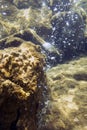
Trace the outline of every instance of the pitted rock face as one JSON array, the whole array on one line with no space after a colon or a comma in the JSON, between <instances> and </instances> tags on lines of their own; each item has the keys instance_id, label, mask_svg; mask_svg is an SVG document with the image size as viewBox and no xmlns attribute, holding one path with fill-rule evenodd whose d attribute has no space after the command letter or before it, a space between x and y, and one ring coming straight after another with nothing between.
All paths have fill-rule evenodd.
<instances>
[{"instance_id":1,"label":"pitted rock face","mask_svg":"<svg viewBox=\"0 0 87 130\"><path fill-rule=\"evenodd\" d=\"M13 130L13 128L18 128L18 130L24 130L25 128L29 129L36 130L36 115L38 103L40 98L39 91L40 91L38 86L41 85L44 80L43 65L44 63L43 56L40 52L40 50L39 46L37 46L30 42L25 42L27 43L23 43L18 47L10 47L6 49L2 50L0 50L0 117L3 117L1 118L0 119L0 129L5 130Z\"/></svg>"}]
</instances>

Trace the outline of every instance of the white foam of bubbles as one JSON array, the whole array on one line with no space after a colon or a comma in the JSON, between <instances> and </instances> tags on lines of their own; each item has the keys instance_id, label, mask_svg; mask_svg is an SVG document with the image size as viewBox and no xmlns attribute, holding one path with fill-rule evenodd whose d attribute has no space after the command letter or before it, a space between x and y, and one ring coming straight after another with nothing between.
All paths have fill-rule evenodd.
<instances>
[{"instance_id":1,"label":"white foam of bubbles","mask_svg":"<svg viewBox=\"0 0 87 130\"><path fill-rule=\"evenodd\" d=\"M66 25L69 26L70 25L68 21L66 21Z\"/></svg>"},{"instance_id":2,"label":"white foam of bubbles","mask_svg":"<svg viewBox=\"0 0 87 130\"><path fill-rule=\"evenodd\" d=\"M43 45L44 48L48 50L52 49L52 45L48 42L45 42Z\"/></svg>"},{"instance_id":3,"label":"white foam of bubbles","mask_svg":"<svg viewBox=\"0 0 87 130\"><path fill-rule=\"evenodd\" d=\"M55 11L59 10L55 7L53 10L54 11Z\"/></svg>"},{"instance_id":4,"label":"white foam of bubbles","mask_svg":"<svg viewBox=\"0 0 87 130\"><path fill-rule=\"evenodd\" d=\"M68 43L69 47L71 44L72 43Z\"/></svg>"},{"instance_id":5,"label":"white foam of bubbles","mask_svg":"<svg viewBox=\"0 0 87 130\"><path fill-rule=\"evenodd\" d=\"M43 0L42 5L42 7L46 6L46 4Z\"/></svg>"},{"instance_id":6,"label":"white foam of bubbles","mask_svg":"<svg viewBox=\"0 0 87 130\"><path fill-rule=\"evenodd\" d=\"M57 30L56 29L56 27L53 27L53 31Z\"/></svg>"},{"instance_id":7,"label":"white foam of bubbles","mask_svg":"<svg viewBox=\"0 0 87 130\"><path fill-rule=\"evenodd\" d=\"M8 13L4 12L1 14L5 15Z\"/></svg>"},{"instance_id":8,"label":"white foam of bubbles","mask_svg":"<svg viewBox=\"0 0 87 130\"><path fill-rule=\"evenodd\" d=\"M63 41L63 43L66 43L66 41Z\"/></svg>"},{"instance_id":9,"label":"white foam of bubbles","mask_svg":"<svg viewBox=\"0 0 87 130\"><path fill-rule=\"evenodd\" d=\"M46 50L52 53L53 52L54 52L59 55L60 54L58 50L51 44L48 42L46 42L42 45L45 49Z\"/></svg>"}]
</instances>

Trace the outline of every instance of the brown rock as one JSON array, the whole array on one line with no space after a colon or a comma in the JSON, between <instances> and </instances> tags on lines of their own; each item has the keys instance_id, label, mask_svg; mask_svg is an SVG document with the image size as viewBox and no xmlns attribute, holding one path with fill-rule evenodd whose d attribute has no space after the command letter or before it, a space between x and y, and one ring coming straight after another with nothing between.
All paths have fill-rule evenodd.
<instances>
[{"instance_id":1,"label":"brown rock","mask_svg":"<svg viewBox=\"0 0 87 130\"><path fill-rule=\"evenodd\" d=\"M48 84L49 90L49 97L46 103L47 104L49 104L46 107L46 112L41 120L43 120L43 126L39 128L41 129L39 130L87 130L87 57L86 57L75 60L68 63L54 67L50 70L47 73Z\"/></svg>"},{"instance_id":2,"label":"brown rock","mask_svg":"<svg viewBox=\"0 0 87 130\"><path fill-rule=\"evenodd\" d=\"M30 42L24 42L18 47L10 47L3 50L0 50L0 130L12 130L18 128L18 130L35 130L37 129L36 122L36 117L37 109L40 98L40 91L39 85L43 86L42 85L44 82L44 75L43 70L44 60L43 56L40 52L40 50L39 46L37 46ZM11 41L9 38L10 43L11 45Z\"/></svg>"}]
</instances>

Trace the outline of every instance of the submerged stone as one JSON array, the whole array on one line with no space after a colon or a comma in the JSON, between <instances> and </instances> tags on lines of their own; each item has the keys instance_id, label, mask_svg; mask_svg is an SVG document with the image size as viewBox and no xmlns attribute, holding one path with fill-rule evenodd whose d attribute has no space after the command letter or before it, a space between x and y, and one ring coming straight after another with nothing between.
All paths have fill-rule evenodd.
<instances>
[{"instance_id":1,"label":"submerged stone","mask_svg":"<svg viewBox=\"0 0 87 130\"><path fill-rule=\"evenodd\" d=\"M82 54L87 54L87 19L86 10L78 7L75 1L71 0L1 0L0 3L1 6L0 11L0 74L0 118L0 130L79 130L87 130L87 121L86 123L87 115L87 102L86 104L87 98L86 94L87 86L87 64L86 66L87 58L85 57L78 60L76 58ZM46 59L46 67L44 67L44 55ZM71 59L75 60L71 62L67 63L65 62ZM44 73L44 72L46 69L47 80ZM62 64L55 67L54 66L60 63Z\"/></svg>"},{"instance_id":2,"label":"submerged stone","mask_svg":"<svg viewBox=\"0 0 87 130\"><path fill-rule=\"evenodd\" d=\"M37 129L37 125L36 116L38 108L39 102L41 99L41 90L45 82L44 81L45 78L43 70L44 60L44 58L40 51L40 48L32 43L30 42L20 41L21 44L17 44L19 45L16 47L9 46L12 44L11 43L14 45L12 42L14 41L14 38L13 40L9 38L8 47L9 48L4 48L4 50L0 50L0 129L3 130L13 130L15 129L20 130L28 129L26 130L32 129L30 130L35 130ZM17 42L19 40L17 39L16 39Z\"/></svg>"},{"instance_id":3,"label":"submerged stone","mask_svg":"<svg viewBox=\"0 0 87 130\"><path fill-rule=\"evenodd\" d=\"M87 57L82 57L82 58L60 65L54 67L48 71L47 72L47 78L49 94L48 99L46 103L46 107L44 107L45 114L43 111L43 115L41 119L42 123L43 124L39 124L39 130L86 130L87 128L87 89Z\"/></svg>"},{"instance_id":4,"label":"submerged stone","mask_svg":"<svg viewBox=\"0 0 87 130\"><path fill-rule=\"evenodd\" d=\"M61 50L63 56L63 60L71 59L72 58L78 56L81 52L85 52L86 51L85 46L84 37L85 39L84 34L86 25L84 17L77 12L73 11L69 11L71 12L62 13L53 20L53 33L52 33L54 41L56 47L60 49L58 50Z\"/></svg>"}]
</instances>

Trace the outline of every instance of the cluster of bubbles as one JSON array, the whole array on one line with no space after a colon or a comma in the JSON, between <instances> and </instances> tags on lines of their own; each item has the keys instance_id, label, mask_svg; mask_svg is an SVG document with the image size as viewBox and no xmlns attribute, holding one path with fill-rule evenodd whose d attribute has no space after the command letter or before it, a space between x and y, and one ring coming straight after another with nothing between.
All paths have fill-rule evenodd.
<instances>
[{"instance_id":1,"label":"cluster of bubbles","mask_svg":"<svg viewBox=\"0 0 87 130\"><path fill-rule=\"evenodd\" d=\"M54 13L59 13L60 15L53 20L52 23L53 28L52 29L52 34L48 37L50 37L50 39L48 43L46 45L47 48L51 48L50 47L49 43L50 43L54 46L59 50L60 50L60 56L57 55L53 53L49 53L48 51L48 57L47 61L48 65L47 67L54 66L55 64L62 63L64 61L69 60L75 58L79 56L79 54L84 53L87 49L87 38L85 38L84 33L86 27L85 18L78 10L78 9L76 10L72 9L72 5L73 3L68 0L63 0L57 1L55 0L55 1L51 7L50 5L50 9L52 9L54 15L56 14ZM49 99L48 99L45 105L46 107L43 107L42 111L41 112L42 115L40 115L39 126L41 128L38 128L43 130L43 128L45 125L46 120L45 119L45 123L43 119L46 114L47 106L48 106L49 102ZM77 1L73 0L74 3Z\"/></svg>"},{"instance_id":2,"label":"cluster of bubbles","mask_svg":"<svg viewBox=\"0 0 87 130\"><path fill-rule=\"evenodd\" d=\"M51 8L53 12L64 11L68 11L70 9L71 5L71 4L70 0L59 0L57 1L55 0L52 5Z\"/></svg>"},{"instance_id":3,"label":"cluster of bubbles","mask_svg":"<svg viewBox=\"0 0 87 130\"><path fill-rule=\"evenodd\" d=\"M60 50L60 57L57 55L56 55L53 53L46 52L48 56L48 65L49 63L53 64L53 66L57 63L63 62L64 60L73 58L78 56L80 52L81 52L85 51L85 48L87 48L86 42L84 36L85 27L86 25L85 21L86 21L83 15L82 15L81 11L79 11L78 12L79 8L76 10L75 11L74 6L81 2L79 1L83 1L81 0L75 1L77 0L41 0L37 2L40 6L39 7L47 6L51 11L52 10L53 15L58 14L58 17L54 18L52 21L52 33L48 36L49 40L48 42L52 44L56 48L59 50ZM19 8L27 8L33 3L35 3L34 0L32 1L25 0L23 1L19 0L19 2L18 3L13 0L0 0L0 7L1 5L0 11L0 15L4 17L5 18L7 18L11 16L14 14L14 11L16 12L15 7L13 12L12 11L12 7L13 9L12 3ZM3 30L2 25L0 23L1 31L2 33ZM34 5L32 6L36 7L38 6ZM11 18L11 20L14 20L12 17ZM0 33L0 38L1 36L1 34ZM27 4L28 6L28 7L26 6ZM85 1L87 0L83 0ZM4 35L6 35L5 33Z\"/></svg>"},{"instance_id":4,"label":"cluster of bubbles","mask_svg":"<svg viewBox=\"0 0 87 130\"><path fill-rule=\"evenodd\" d=\"M7 16L11 16L13 12L12 7L14 9L10 2L11 1L1 0L0 1L0 15L4 17L5 18Z\"/></svg>"},{"instance_id":5,"label":"cluster of bubbles","mask_svg":"<svg viewBox=\"0 0 87 130\"><path fill-rule=\"evenodd\" d=\"M86 41L84 35L85 30L86 26L86 16L85 18L82 14L79 7L76 11L74 8L75 1L72 2L71 0L62 0L57 1L55 0L52 6L50 6L50 9L52 9L54 16L55 14L59 15L54 19L53 18L52 24L53 28L52 29L52 33L50 37L52 45L53 44L59 51L60 49L60 57L57 57L57 55L54 56L54 60L52 59L51 61L51 57L53 57L53 54L50 54L48 58L50 63L54 62L53 65L53 66L57 63L61 63L67 60L69 60L73 58L75 58L79 56L79 54L87 52L86 51Z\"/></svg>"},{"instance_id":6,"label":"cluster of bubbles","mask_svg":"<svg viewBox=\"0 0 87 130\"><path fill-rule=\"evenodd\" d=\"M83 50L83 48L82 41L84 37L84 33L85 27L84 19L76 12L69 12L67 13L63 16L59 16L61 17L59 18L54 21L53 21L52 25L53 23L53 30L52 35L55 42L56 47L58 47L61 51L62 49L64 53L65 52L68 57L74 56L77 51L81 51L78 49L81 49L81 46Z\"/></svg>"}]
</instances>

